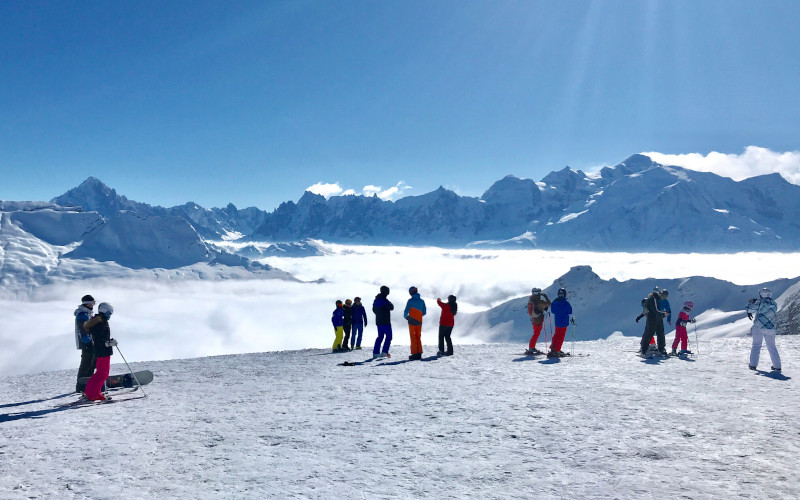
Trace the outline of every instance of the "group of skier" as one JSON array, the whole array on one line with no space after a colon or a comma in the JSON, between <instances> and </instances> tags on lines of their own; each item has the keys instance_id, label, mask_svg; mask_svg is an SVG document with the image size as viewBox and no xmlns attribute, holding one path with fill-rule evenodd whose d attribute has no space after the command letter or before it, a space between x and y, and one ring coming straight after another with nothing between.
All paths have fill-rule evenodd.
<instances>
[{"instance_id":1,"label":"group of skier","mask_svg":"<svg viewBox=\"0 0 800 500\"><path fill-rule=\"evenodd\" d=\"M90 295L84 295L81 300L81 305L74 311L75 321L75 337L77 349L81 351L81 361L77 377L76 392L84 392L84 397L91 401L101 401L106 399L102 391L104 385L109 376L110 370L110 359L113 354L113 349L118 343L111 335L109 321L114 310L110 304L104 302L99 304L97 314L93 314L95 299ZM85 389L81 391L81 378L90 377L85 384Z\"/></svg>"},{"instance_id":2,"label":"group of skier","mask_svg":"<svg viewBox=\"0 0 800 500\"><path fill-rule=\"evenodd\" d=\"M361 340L363 328L367 323L366 313L359 297L355 297L352 307L349 299L342 303L340 299L336 301L336 308L333 312L331 320L334 328L335 339L333 345L333 352L338 352L361 348ZM387 299L391 289L382 285L373 302L373 308L378 335L373 348L373 358L390 357L389 351L392 340L391 315L394 305ZM421 341L423 318L427 313L426 305L416 286L410 286L409 297L403 314L408 323L410 339L410 360L418 360L422 358L423 350ZM453 354L453 346L451 336L454 325L454 318L457 313L457 304L455 295L449 295L446 303L437 297L437 303L441 309L439 325L439 349L436 356L449 356ZM353 325L353 337L350 347L347 347L350 325ZM356 329L358 329L358 336L356 340Z\"/></svg>"},{"instance_id":3,"label":"group of skier","mask_svg":"<svg viewBox=\"0 0 800 500\"><path fill-rule=\"evenodd\" d=\"M567 329L570 324L575 325L571 304L566 299L567 292L565 288L560 288L557 293L557 298L553 301L539 288L532 288L527 306L527 310L533 329L533 334L530 339L528 348L525 352L526 355L533 355L544 354L536 346L544 325L545 315L553 315L555 325L549 350L546 354L548 358L565 357L571 354L561 351L566 335Z\"/></svg>"},{"instance_id":4,"label":"group of skier","mask_svg":"<svg viewBox=\"0 0 800 500\"><path fill-rule=\"evenodd\" d=\"M346 299L344 303L340 300L336 300L336 308L332 316L332 321L335 333L335 339L333 345L333 350L338 351L361 350L361 343L363 335L363 330L367 323L367 316L360 297L356 297L352 300Z\"/></svg>"},{"instance_id":5,"label":"group of skier","mask_svg":"<svg viewBox=\"0 0 800 500\"><path fill-rule=\"evenodd\" d=\"M668 299L669 295L668 290L655 287L651 293L641 301L643 309L641 314L636 319L637 324L644 317L646 317L645 329L640 344L640 353L646 355L650 352L655 351L662 355L682 355L693 354L688 348L688 335L686 327L687 323L695 323L695 319L689 317L694 307L694 303L690 301L685 301L675 324L676 330L675 339L673 340L671 353L667 353L663 320L666 319L668 324L672 326L672 310ZM681 351L676 350L680 345Z\"/></svg>"}]
</instances>

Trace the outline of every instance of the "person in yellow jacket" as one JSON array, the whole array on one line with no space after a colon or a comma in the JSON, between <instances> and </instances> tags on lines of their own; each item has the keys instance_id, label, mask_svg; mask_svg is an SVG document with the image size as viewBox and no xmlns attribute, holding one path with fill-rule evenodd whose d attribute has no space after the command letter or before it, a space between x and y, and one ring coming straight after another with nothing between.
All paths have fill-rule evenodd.
<instances>
[{"instance_id":1,"label":"person in yellow jacket","mask_svg":"<svg viewBox=\"0 0 800 500\"><path fill-rule=\"evenodd\" d=\"M410 360L421 360L422 354L421 333L423 316L426 314L426 307L425 303L420 297L417 287L413 286L409 288L410 298L407 303L404 312L404 318L408 321L411 343L411 354L409 357Z\"/></svg>"}]
</instances>

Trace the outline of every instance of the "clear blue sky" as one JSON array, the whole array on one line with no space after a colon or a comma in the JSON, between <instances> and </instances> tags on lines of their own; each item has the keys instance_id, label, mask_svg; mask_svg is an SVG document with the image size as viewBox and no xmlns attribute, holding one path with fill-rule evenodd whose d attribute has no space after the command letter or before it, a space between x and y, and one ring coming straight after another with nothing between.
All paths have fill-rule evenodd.
<instances>
[{"instance_id":1,"label":"clear blue sky","mask_svg":"<svg viewBox=\"0 0 800 500\"><path fill-rule=\"evenodd\" d=\"M476 196L506 174L537 179L566 165L585 169L618 162L638 151L739 153L749 144L786 152L800 148L800 2L792 1L447 1L111 1L105 2L0 0L0 200L51 199L93 174L131 199L168 206L194 201L208 207L232 203L271 210L283 200L298 200L305 188L320 181L358 190L369 184L389 187L402 180L414 188L406 194L421 194L442 185Z\"/></svg>"}]
</instances>

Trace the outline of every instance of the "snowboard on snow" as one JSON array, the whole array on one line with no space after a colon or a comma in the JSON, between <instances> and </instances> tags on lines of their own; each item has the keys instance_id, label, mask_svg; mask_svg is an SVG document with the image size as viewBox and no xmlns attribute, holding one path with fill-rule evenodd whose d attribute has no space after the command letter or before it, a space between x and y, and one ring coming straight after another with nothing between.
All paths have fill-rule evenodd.
<instances>
[{"instance_id":1,"label":"snowboard on snow","mask_svg":"<svg viewBox=\"0 0 800 500\"><path fill-rule=\"evenodd\" d=\"M109 389L130 388L138 385L137 380L142 385L146 385L152 382L154 377L153 373L147 370L111 376L106 380L106 387ZM84 391L89 378L90 377L83 377L78 380L77 387L78 391Z\"/></svg>"}]
</instances>

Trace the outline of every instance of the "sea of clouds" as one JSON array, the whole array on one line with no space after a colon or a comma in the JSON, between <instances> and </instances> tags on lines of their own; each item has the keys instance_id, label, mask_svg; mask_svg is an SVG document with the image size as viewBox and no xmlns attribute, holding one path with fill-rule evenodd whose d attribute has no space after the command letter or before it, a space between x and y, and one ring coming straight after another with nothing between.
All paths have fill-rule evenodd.
<instances>
[{"instance_id":1,"label":"sea of clouds","mask_svg":"<svg viewBox=\"0 0 800 500\"><path fill-rule=\"evenodd\" d=\"M376 336L370 306L381 285L390 286L395 309L393 316L394 344L406 345L410 342L402 316L410 285L418 287L429 311L423 331L423 344L435 344L439 312L435 298L453 294L458 297L460 315L485 310L509 299L526 295L532 286L545 287L576 265L590 265L603 279L631 279L712 276L742 285L800 276L800 260L797 254L647 254L525 250L491 250L323 245L325 255L302 258L269 257L262 261L291 273L300 281L272 279L182 280L130 278L91 279L52 284L0 299L1 331L0 374L6 375L76 368L80 357L74 343L73 313L83 294L92 294L97 300L110 302L116 309L111 321L112 332L128 362L254 352L329 347L334 339L330 319L335 300L361 296L370 318L362 345L369 351ZM453 334L458 343L480 343L482 332L459 329L458 320ZM122 362L116 354L112 362Z\"/></svg>"}]
</instances>

